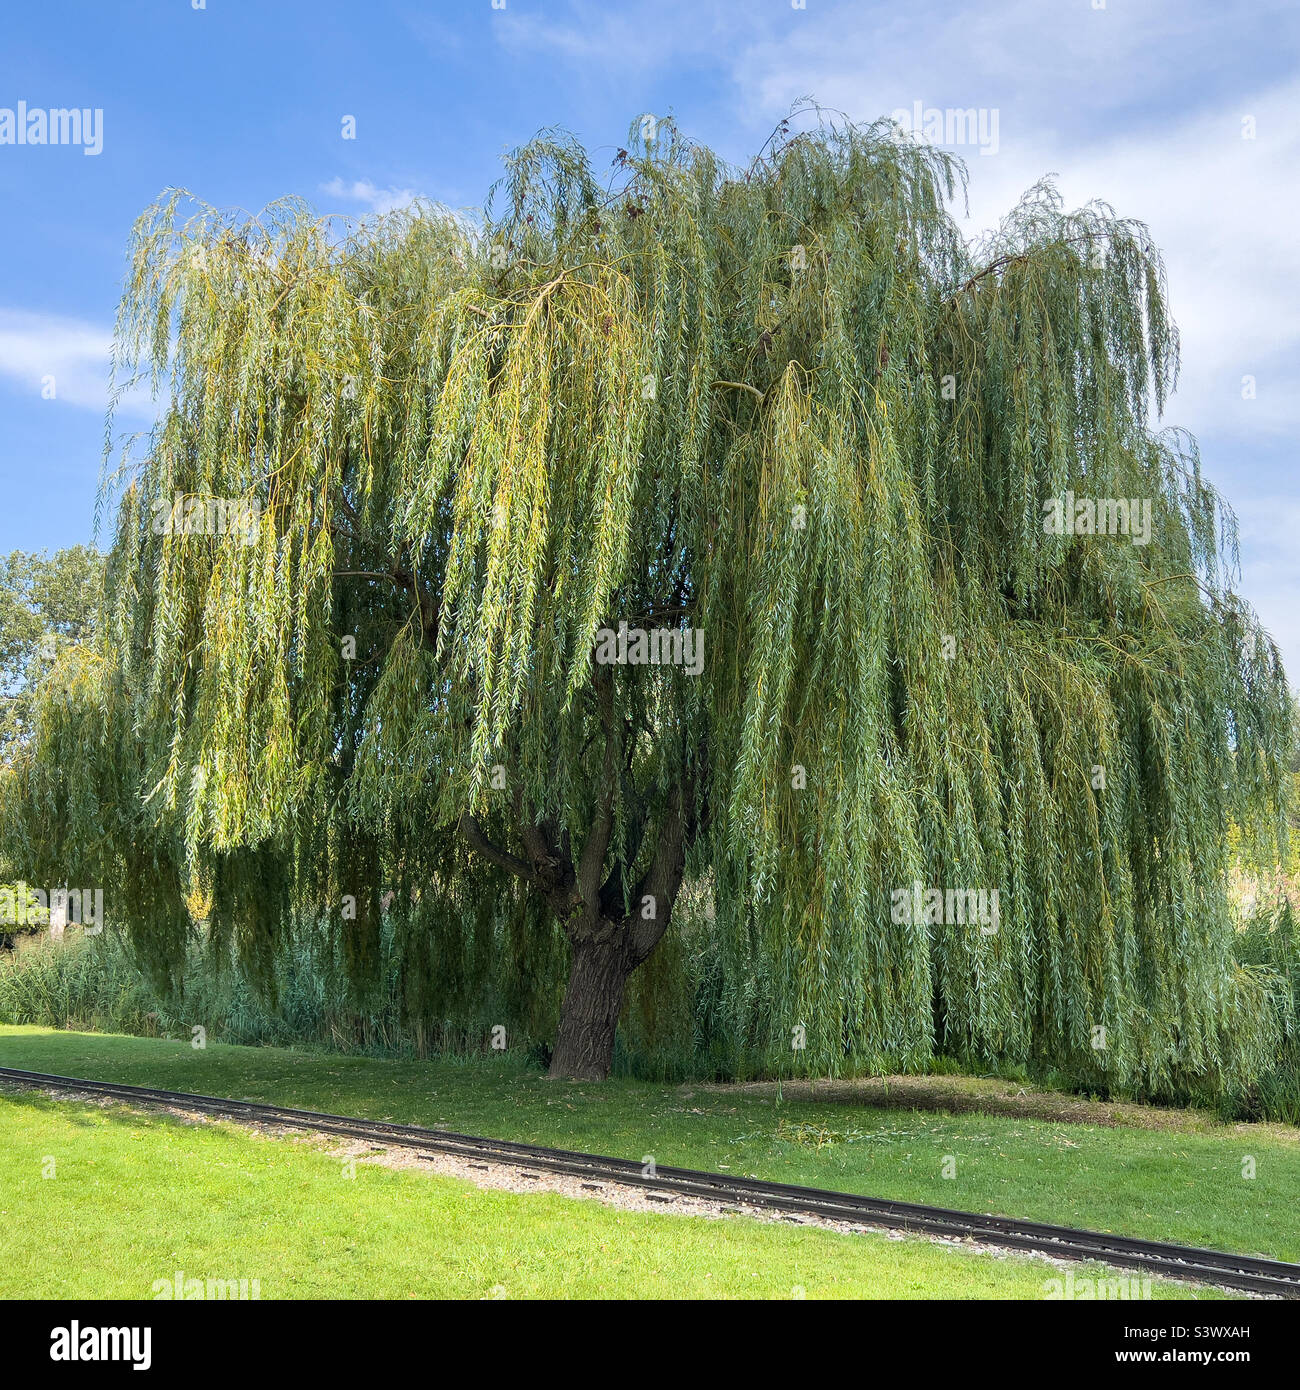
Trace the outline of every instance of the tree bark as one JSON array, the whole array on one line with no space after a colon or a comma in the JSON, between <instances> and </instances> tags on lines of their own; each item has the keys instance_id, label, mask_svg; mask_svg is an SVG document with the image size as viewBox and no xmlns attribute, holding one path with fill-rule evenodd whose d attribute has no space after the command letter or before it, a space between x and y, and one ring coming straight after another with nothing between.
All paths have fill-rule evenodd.
<instances>
[{"instance_id":1,"label":"tree bark","mask_svg":"<svg viewBox=\"0 0 1300 1390\"><path fill-rule=\"evenodd\" d=\"M603 890L593 894L594 882L578 878L585 910L569 918L566 930L572 949L571 970L549 1075L554 1079L603 1080L608 1076L612 1063L615 1032L628 976L651 954L668 928L682 881L687 823L682 788L678 785L670 795L652 860L632 896L632 913L617 916L619 869L615 866Z\"/></svg>"},{"instance_id":2,"label":"tree bark","mask_svg":"<svg viewBox=\"0 0 1300 1390\"><path fill-rule=\"evenodd\" d=\"M599 797L581 855L574 857L563 828L538 817L517 787L514 796L514 829L528 857L524 859L493 840L475 815L467 810L459 818L459 832L474 852L537 891L554 913L571 945L571 967L549 1074L553 1079L604 1080L611 1070L616 1029L628 977L655 949L669 924L684 872L690 796L681 783L673 787L655 825L652 856L635 889L628 894L623 862L608 865L624 735L614 713L612 679L606 670L597 674L595 688L605 742ZM639 859L644 836L653 833L645 820L632 840L631 861Z\"/></svg>"},{"instance_id":3,"label":"tree bark","mask_svg":"<svg viewBox=\"0 0 1300 1390\"><path fill-rule=\"evenodd\" d=\"M576 935L572 940L572 964L549 1074L551 1078L587 1081L605 1080L612 1065L615 1034L627 980L635 964L628 935L622 924L603 922L595 933Z\"/></svg>"}]
</instances>

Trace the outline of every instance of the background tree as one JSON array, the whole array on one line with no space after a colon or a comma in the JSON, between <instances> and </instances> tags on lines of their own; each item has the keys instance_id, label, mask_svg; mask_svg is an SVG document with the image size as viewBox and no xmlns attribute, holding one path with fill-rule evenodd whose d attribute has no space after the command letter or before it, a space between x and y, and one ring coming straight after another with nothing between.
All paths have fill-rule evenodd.
<instances>
[{"instance_id":1,"label":"background tree","mask_svg":"<svg viewBox=\"0 0 1300 1390\"><path fill-rule=\"evenodd\" d=\"M91 547L76 546L53 553L14 551L0 558L0 781L17 755L31 737L40 687L68 649L93 642L102 590L103 557ZM12 950L17 936L35 933L48 923L48 915L26 883L2 881L19 870L0 859L0 951Z\"/></svg>"},{"instance_id":2,"label":"background tree","mask_svg":"<svg viewBox=\"0 0 1300 1390\"><path fill-rule=\"evenodd\" d=\"M59 650L93 641L103 582L103 557L91 547L77 546L56 551L52 557L44 553L14 551L0 558L0 763L10 763L16 748L30 735L36 689L57 659Z\"/></svg>"},{"instance_id":3,"label":"background tree","mask_svg":"<svg viewBox=\"0 0 1300 1390\"><path fill-rule=\"evenodd\" d=\"M165 408L141 456L127 455L105 492L116 511L104 652L45 709L41 740L14 785L25 851L99 864L139 945L165 970L177 962L187 882L207 884L215 936L232 941L255 978L298 911L327 915L364 980L386 900L408 917L411 958L461 989L486 953L508 956L522 977L561 940L571 962L551 1067L560 1076L606 1075L625 983L669 929L683 877L707 875L716 909L719 988L753 1066L821 1071L922 1063L934 1048L1052 1061L1113 1081L1229 1083L1258 1069L1272 1042L1268 976L1232 964L1223 871L1229 814L1261 843L1281 827L1289 706L1278 653L1231 590L1231 528L1186 437L1149 428L1178 367L1161 262L1145 228L1098 203L1067 213L1050 184L1036 186L989 241L968 247L946 208L965 176L957 162L880 124L782 128L744 170L646 119L602 185L574 140L549 132L516 153L480 222L421 205L348 229L288 200L251 219L168 194L137 224L119 327L118 364L150 371ZM1043 532L1043 502L1066 493L1153 502L1152 538ZM705 669L595 662L598 631L620 625L704 630ZM999 926L896 920L893 891L916 884L1000 892ZM256 504L248 535L160 526L177 496Z\"/></svg>"}]
</instances>

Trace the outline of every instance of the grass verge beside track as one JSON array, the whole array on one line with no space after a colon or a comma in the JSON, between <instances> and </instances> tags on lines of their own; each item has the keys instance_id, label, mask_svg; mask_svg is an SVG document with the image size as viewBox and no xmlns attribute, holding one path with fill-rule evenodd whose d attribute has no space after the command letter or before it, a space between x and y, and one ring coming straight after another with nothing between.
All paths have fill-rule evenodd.
<instances>
[{"instance_id":1,"label":"grass verge beside track","mask_svg":"<svg viewBox=\"0 0 1300 1390\"><path fill-rule=\"evenodd\" d=\"M1228 1126L1188 1132L965 1113L954 1115L804 1099L784 1101L747 1091L616 1081L597 1086L549 1083L508 1055L466 1062L407 1062L212 1044L200 1051L180 1042L0 1027L0 1065L312 1108L622 1157L751 1176L1295 1260L1300 1259L1300 1145L1278 1126Z\"/></svg>"},{"instance_id":2,"label":"grass verge beside track","mask_svg":"<svg viewBox=\"0 0 1300 1390\"><path fill-rule=\"evenodd\" d=\"M226 1123L193 1125L169 1116L13 1094L0 1103L0 1298L151 1298L158 1280L245 1281L262 1298L586 1298L1043 1298L1045 1281L1062 1272L1042 1262L872 1234L851 1236L753 1221L622 1212L594 1201L485 1191L459 1181L358 1163L350 1180L339 1160L301 1142L261 1137ZM1154 1298L1216 1296L1156 1281ZM1074 1279L1127 1277L1098 1267L1078 1266Z\"/></svg>"}]
</instances>

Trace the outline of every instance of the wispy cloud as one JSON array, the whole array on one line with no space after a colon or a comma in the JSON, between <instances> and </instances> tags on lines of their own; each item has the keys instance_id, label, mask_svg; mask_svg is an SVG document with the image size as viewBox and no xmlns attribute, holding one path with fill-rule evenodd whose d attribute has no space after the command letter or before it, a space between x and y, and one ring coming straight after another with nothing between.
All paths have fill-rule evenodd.
<instances>
[{"instance_id":1,"label":"wispy cloud","mask_svg":"<svg viewBox=\"0 0 1300 1390\"><path fill-rule=\"evenodd\" d=\"M1139 6L1117 2L1097 9L1086 2L1045 6L1040 0L971 0L928 10L922 15L883 5L841 4L770 16L765 23L735 26L736 41L727 49L734 89L750 109L760 103L765 115L778 114L804 93L856 115L880 115L917 98L934 105L1000 105L1024 118L1024 130L1060 130L1082 139L1101 126L1153 124L1209 101L1234 85L1243 60L1259 74L1270 69L1250 47L1251 36L1296 27L1290 0L1223 0L1214 6L1190 7L1181 0L1150 0ZM1273 73L1280 77L1290 66L1274 53Z\"/></svg>"},{"instance_id":2,"label":"wispy cloud","mask_svg":"<svg viewBox=\"0 0 1300 1390\"><path fill-rule=\"evenodd\" d=\"M578 74L626 83L630 73L643 74L660 67L712 57L725 50L722 45L737 42L738 33L754 34L751 21L722 11L715 3L686 4L685 0L662 0L658 3L614 7L589 0L576 0L560 18L507 8L493 15L493 33L502 46L515 53L541 52L578 66Z\"/></svg>"},{"instance_id":3,"label":"wispy cloud","mask_svg":"<svg viewBox=\"0 0 1300 1390\"><path fill-rule=\"evenodd\" d=\"M111 330L79 319L25 310L0 308L0 374L36 398L103 413L107 410L112 339ZM145 393L132 392L119 403L119 409L135 415L152 415L153 408Z\"/></svg>"},{"instance_id":4,"label":"wispy cloud","mask_svg":"<svg viewBox=\"0 0 1300 1390\"><path fill-rule=\"evenodd\" d=\"M328 196L360 204L369 212L381 214L408 206L419 198L420 194L414 190L402 188L380 188L368 180L357 180L350 182L337 177L320 186L320 191Z\"/></svg>"}]
</instances>

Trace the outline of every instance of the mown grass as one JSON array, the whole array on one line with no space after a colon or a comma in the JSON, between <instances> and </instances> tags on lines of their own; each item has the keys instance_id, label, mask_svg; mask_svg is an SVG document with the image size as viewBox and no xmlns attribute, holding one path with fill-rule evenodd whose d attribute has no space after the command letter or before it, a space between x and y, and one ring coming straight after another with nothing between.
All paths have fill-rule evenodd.
<instances>
[{"instance_id":1,"label":"mown grass","mask_svg":"<svg viewBox=\"0 0 1300 1390\"><path fill-rule=\"evenodd\" d=\"M1300 1144L1280 1127L1212 1126L1200 1132L1084 1124L973 1113L959 1115L757 1095L741 1091L618 1080L596 1085L549 1083L512 1054L466 1061L397 1061L212 1044L202 1051L174 1041L0 1027L0 1065L249 1099L432 1126L625 1157L773 1179L1300 1260Z\"/></svg>"},{"instance_id":2,"label":"mown grass","mask_svg":"<svg viewBox=\"0 0 1300 1390\"><path fill-rule=\"evenodd\" d=\"M151 1298L156 1280L247 1280L261 1298L1044 1298L1045 1282L1061 1272L1041 1262L874 1234L851 1236L753 1221L622 1212L594 1201L485 1191L459 1181L358 1163L350 1181L340 1160L288 1139L266 1139L225 1124L192 1125L163 1115L55 1101L30 1093L0 1099L0 1298ZM1152 1297L1215 1297L1215 1292L1156 1282ZM1075 1278L1114 1279L1117 1272L1081 1265Z\"/></svg>"}]
</instances>

